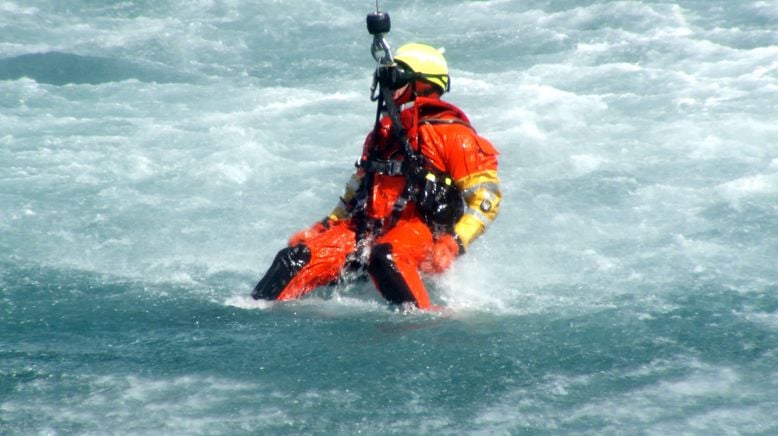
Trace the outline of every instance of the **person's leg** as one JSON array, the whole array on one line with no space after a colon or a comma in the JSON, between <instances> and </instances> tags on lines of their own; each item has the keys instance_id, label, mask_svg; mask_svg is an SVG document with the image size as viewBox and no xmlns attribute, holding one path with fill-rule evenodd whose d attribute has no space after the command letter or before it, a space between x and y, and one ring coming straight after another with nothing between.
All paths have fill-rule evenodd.
<instances>
[{"instance_id":1,"label":"person's leg","mask_svg":"<svg viewBox=\"0 0 778 436\"><path fill-rule=\"evenodd\" d=\"M316 288L334 282L338 277L346 261L346 256L355 249L355 233L349 229L345 222L336 222L328 229L323 232L306 239L300 244L280 250L266 273L253 290L252 295L253 299L278 300L286 300L299 298Z\"/></svg>"},{"instance_id":2,"label":"person's leg","mask_svg":"<svg viewBox=\"0 0 778 436\"><path fill-rule=\"evenodd\" d=\"M418 217L407 220L400 220L396 226L376 240L371 252L368 267L368 271L380 293L390 302L397 304L412 302L422 309L429 309L431 305L429 297L418 270L420 264L426 258L433 240L432 235L428 227Z\"/></svg>"}]
</instances>

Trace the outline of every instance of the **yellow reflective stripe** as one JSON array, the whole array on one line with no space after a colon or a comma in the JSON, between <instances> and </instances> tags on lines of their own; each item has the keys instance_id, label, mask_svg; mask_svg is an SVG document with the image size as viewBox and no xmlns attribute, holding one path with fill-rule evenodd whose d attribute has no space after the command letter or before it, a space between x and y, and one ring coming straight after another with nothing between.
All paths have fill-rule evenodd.
<instances>
[{"instance_id":1,"label":"yellow reflective stripe","mask_svg":"<svg viewBox=\"0 0 778 436\"><path fill-rule=\"evenodd\" d=\"M471 174L456 181L456 183L462 192L466 192L472 187L483 184L487 184L491 183L498 187L499 181L496 170L488 170Z\"/></svg>"},{"instance_id":2,"label":"yellow reflective stripe","mask_svg":"<svg viewBox=\"0 0 778 436\"><path fill-rule=\"evenodd\" d=\"M492 182L486 182L484 183L480 183L472 186L463 191L463 195L466 197L473 194L480 189L484 189L492 193L499 192L499 184Z\"/></svg>"},{"instance_id":3,"label":"yellow reflective stripe","mask_svg":"<svg viewBox=\"0 0 778 436\"><path fill-rule=\"evenodd\" d=\"M455 232L459 237L466 249L472 241L482 234L498 215L502 196L499 187L499 179L495 170L489 170L473 174L456 181L457 185L462 191L466 206L463 216L455 226Z\"/></svg>"},{"instance_id":4,"label":"yellow reflective stripe","mask_svg":"<svg viewBox=\"0 0 778 436\"><path fill-rule=\"evenodd\" d=\"M464 213L472 216L478 220L482 223L484 227L488 227L489 224L494 220L495 216L488 216L477 209L470 207L466 207Z\"/></svg>"}]
</instances>

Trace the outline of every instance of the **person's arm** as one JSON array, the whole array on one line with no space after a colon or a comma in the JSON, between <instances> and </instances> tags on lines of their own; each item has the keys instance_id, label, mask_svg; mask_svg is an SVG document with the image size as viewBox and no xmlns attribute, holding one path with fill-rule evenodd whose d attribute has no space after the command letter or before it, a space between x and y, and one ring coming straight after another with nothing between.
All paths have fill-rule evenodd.
<instances>
[{"instance_id":1,"label":"person's arm","mask_svg":"<svg viewBox=\"0 0 778 436\"><path fill-rule=\"evenodd\" d=\"M457 256L463 254L474 240L484 233L498 215L502 196L499 185L499 178L497 172L497 151L490 142L478 136L466 127L449 127L449 129L460 129L457 133L453 132L449 135L432 135L427 132L421 131L428 142L436 144L435 149L439 151L436 157L443 158L442 164L452 176L463 197L465 209L463 215L454 226L453 234L445 234L436 238L429 261L421 266L426 271L442 272L446 270Z\"/></svg>"},{"instance_id":2,"label":"person's arm","mask_svg":"<svg viewBox=\"0 0 778 436\"><path fill-rule=\"evenodd\" d=\"M502 197L498 172L498 152L489 141L481 137L468 127L462 126L450 126L448 135L441 137L446 138L445 150L441 153L445 158L446 169L453 178L463 197L465 204L464 214L454 226L454 232L463 250L466 250L473 241L485 232L498 215Z\"/></svg>"},{"instance_id":3,"label":"person's arm","mask_svg":"<svg viewBox=\"0 0 778 436\"><path fill-rule=\"evenodd\" d=\"M337 204L333 210L328 214L327 218L334 221L350 217L351 213L349 209L349 203L356 195L362 181L363 176L359 170L351 176L344 189L344 194L339 199Z\"/></svg>"},{"instance_id":4,"label":"person's arm","mask_svg":"<svg viewBox=\"0 0 778 436\"><path fill-rule=\"evenodd\" d=\"M468 175L456 182L462 193L465 204L464 214L456 224L454 228L455 235L461 242L462 247L466 250L475 239L485 232L498 215L502 196L499 186L499 180L496 168Z\"/></svg>"}]
</instances>

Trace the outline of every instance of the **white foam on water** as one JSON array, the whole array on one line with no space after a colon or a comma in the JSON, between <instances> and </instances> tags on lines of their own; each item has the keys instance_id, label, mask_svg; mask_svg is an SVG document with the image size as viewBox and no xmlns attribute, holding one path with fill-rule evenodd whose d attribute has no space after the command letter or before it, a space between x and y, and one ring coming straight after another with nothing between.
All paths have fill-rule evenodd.
<instances>
[{"instance_id":1,"label":"white foam on water","mask_svg":"<svg viewBox=\"0 0 778 436\"><path fill-rule=\"evenodd\" d=\"M570 156L571 163L576 173L580 175L592 172L600 168L605 161L607 160L599 156L587 154L578 154Z\"/></svg>"},{"instance_id":2,"label":"white foam on water","mask_svg":"<svg viewBox=\"0 0 778 436\"><path fill-rule=\"evenodd\" d=\"M167 215L236 207L224 202L232 198L253 203L262 189L261 180L271 182L284 168L296 165L294 150L277 146L279 139L267 129L273 124L298 122L298 126L315 125L335 119L339 115L308 117L329 105L346 105L360 97L352 93L323 94L304 89L285 88L231 89L218 100L213 99L218 90L186 85L164 86L129 83L82 88L100 100L96 109L76 102L68 102L80 116L59 116L53 119L10 119L6 122L28 124L31 131L43 126L56 126L64 130L107 121L129 125L139 133L133 138L111 135L86 136L76 135L54 136L47 138L47 148L35 151L35 144L25 145L30 151L31 164L51 166L42 179L70 179L86 189L101 188L92 199L110 208L105 210L114 218L130 217L142 209L161 210ZM146 228L131 228L108 240L124 241L113 256L104 257L105 267L88 253L64 256L56 250L48 254L53 262L81 269L118 273L132 277L178 282L190 272L174 271L167 277L149 276L156 271L168 274L153 265L175 265L178 258L221 267L253 270L258 262L245 257L252 242L240 233L230 232L247 250L227 250L228 261L216 250L200 254L178 253L181 243L159 245L145 236ZM131 246L137 248L141 238L159 247L150 259L137 258L138 250L131 250L137 265L123 262L127 270L117 271L116 257ZM317 212L312 209L310 220L290 222L285 233L307 225L332 205L340 192L339 184L331 183L332 199ZM174 112L156 114L146 101L143 106L125 99L131 92L140 93L163 106L173 104ZM39 98L57 98L59 90L27 81L28 88L37 92ZM215 103L216 107L191 107L186 103L191 94L199 94ZM100 107L140 113L124 121L121 117L105 118ZM194 237L207 230L193 222L186 222L180 233ZM246 204L244 217L264 219L267 210L252 212L263 205ZM300 156L314 163L324 172L333 164L316 156ZM80 218L95 223L108 221L106 212ZM104 253L112 246L96 240L98 250ZM361 129L352 136L357 145L365 133ZM311 192L306 202L324 200ZM269 107L257 102L278 101L277 105ZM65 239L68 243L84 244L76 239ZM219 191L226 193L221 199L213 196ZM344 164L344 181L350 169ZM208 148L191 146L196 144L209 144ZM220 246L225 246L217 239L208 238ZM254 227L254 221L240 224ZM266 233L273 227L261 226ZM352 145L356 157L359 148Z\"/></svg>"},{"instance_id":3,"label":"white foam on water","mask_svg":"<svg viewBox=\"0 0 778 436\"><path fill-rule=\"evenodd\" d=\"M371 283L365 284L339 285L333 287L316 290L298 300L278 301L255 300L247 295L248 291L234 295L224 300L222 304L243 309L276 310L320 318L352 318L369 314L378 316L383 319L387 317L396 320L405 320L418 318L422 319L452 316L456 312L447 308L439 307L429 311L420 310L411 304L399 306L390 306L380 295Z\"/></svg>"},{"instance_id":4,"label":"white foam on water","mask_svg":"<svg viewBox=\"0 0 778 436\"><path fill-rule=\"evenodd\" d=\"M2 409L8 416L29 415L35 416L56 434L57 430L66 428L75 423L83 426L89 432L110 429L131 433L165 432L199 434L231 428L256 428L269 427L288 420L286 413L269 399L278 394L261 385L246 381L238 381L216 377L181 376L167 379L158 379L136 376L96 376L82 375L76 380L66 377L62 382L89 386L88 390L60 400L43 396L24 402L10 400L2 402ZM57 390L54 382L50 380L37 388L44 391ZM245 409L245 413L236 413L235 405ZM225 410L222 415L213 412L220 409Z\"/></svg>"},{"instance_id":5,"label":"white foam on water","mask_svg":"<svg viewBox=\"0 0 778 436\"><path fill-rule=\"evenodd\" d=\"M17 2L5 1L0 4L0 11L10 14L29 15L33 15L39 12L39 9L34 7L26 7L20 6Z\"/></svg>"},{"instance_id":6,"label":"white foam on water","mask_svg":"<svg viewBox=\"0 0 778 436\"><path fill-rule=\"evenodd\" d=\"M235 295L224 300L223 304L227 306L235 307L243 309L257 309L264 310L272 307L276 302L264 300L255 300L247 295Z\"/></svg>"},{"instance_id":7,"label":"white foam on water","mask_svg":"<svg viewBox=\"0 0 778 436\"><path fill-rule=\"evenodd\" d=\"M760 174L743 177L717 185L717 190L724 198L733 203L737 203L739 200L751 197L763 195L771 195L778 194L778 172L767 174Z\"/></svg>"},{"instance_id":8,"label":"white foam on water","mask_svg":"<svg viewBox=\"0 0 778 436\"><path fill-rule=\"evenodd\" d=\"M571 410L560 410L554 405L558 402L565 402L567 397L582 395L589 386L603 382L598 374L573 376L549 375L537 386L515 389L491 404L485 405L475 420L481 433L491 434L529 428L542 431L559 431L585 428L586 423L602 423L595 427L597 432L621 431L626 428L639 428L650 434L663 434L690 431L731 431L764 432L774 427L774 423L753 419L764 414L768 406L754 405L759 393L755 386L744 381L739 373L732 368L713 366L692 360L670 361L660 360L622 374L610 373L609 378L641 379L660 378L658 382L646 384L637 383L634 388L625 387L623 392L582 402ZM688 375L663 379L662 373L677 371L680 364Z\"/></svg>"}]
</instances>

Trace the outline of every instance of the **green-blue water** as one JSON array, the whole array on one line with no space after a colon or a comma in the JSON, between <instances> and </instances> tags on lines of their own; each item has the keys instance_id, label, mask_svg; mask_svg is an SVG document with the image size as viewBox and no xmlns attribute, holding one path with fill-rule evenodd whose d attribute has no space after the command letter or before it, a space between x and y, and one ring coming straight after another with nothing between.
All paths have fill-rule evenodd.
<instances>
[{"instance_id":1,"label":"green-blue water","mask_svg":"<svg viewBox=\"0 0 778 436\"><path fill-rule=\"evenodd\" d=\"M466 110L478 130L499 148L505 206L496 223L446 275L428 280L434 302L446 308L433 314L401 310L386 305L368 282L320 290L300 301L276 304L252 301L247 295L288 235L322 217L335 204L374 117L368 95L373 66L364 19L376 2L179 1L0 1L0 434L778 434L778 315L778 3L774 1L524 1L380 2L393 18L392 45L416 40L444 47L453 73L450 100Z\"/></svg>"}]
</instances>

